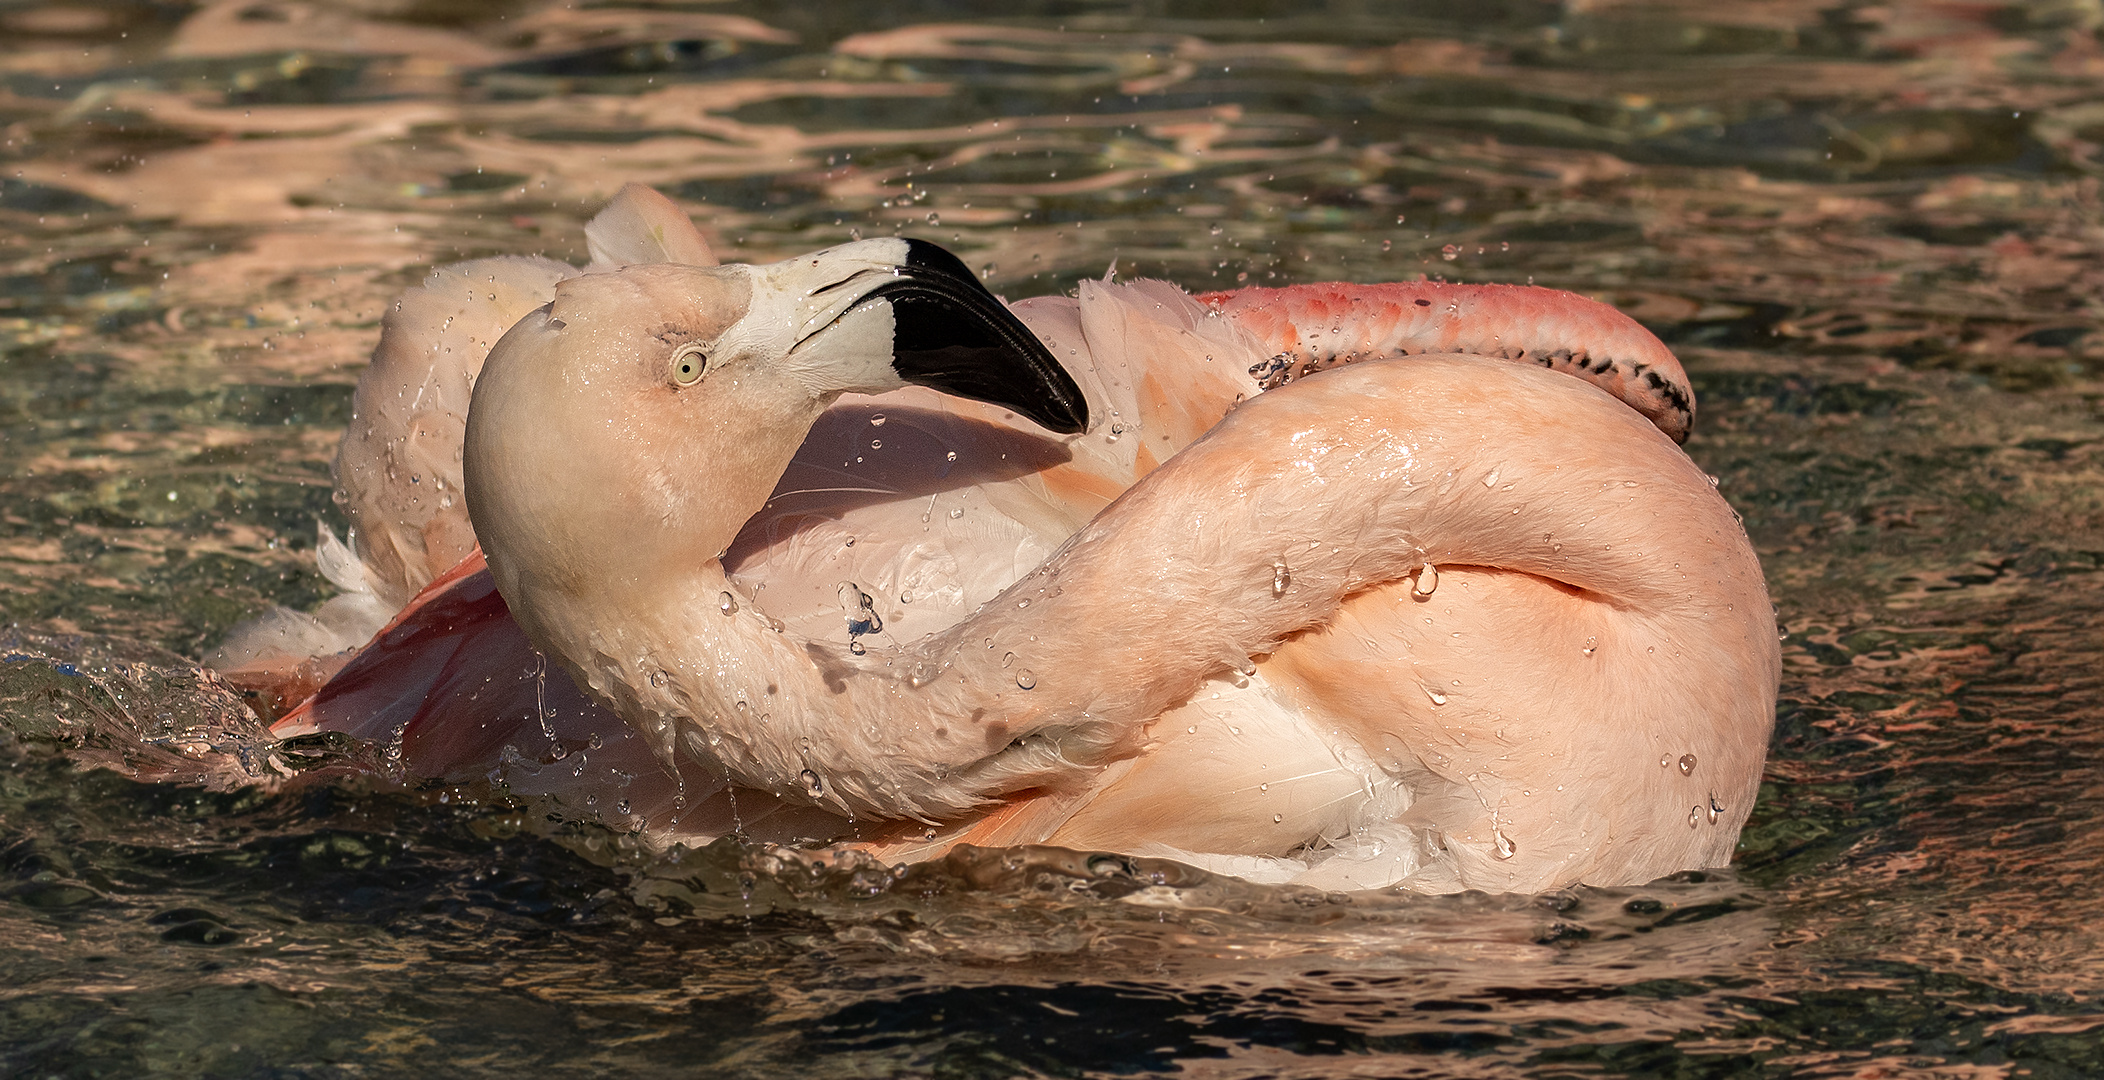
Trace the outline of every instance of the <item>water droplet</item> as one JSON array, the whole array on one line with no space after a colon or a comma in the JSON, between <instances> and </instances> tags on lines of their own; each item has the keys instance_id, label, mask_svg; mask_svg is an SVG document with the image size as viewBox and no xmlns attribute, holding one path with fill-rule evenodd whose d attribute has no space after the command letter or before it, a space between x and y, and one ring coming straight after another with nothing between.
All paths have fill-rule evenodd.
<instances>
[{"instance_id":1,"label":"water droplet","mask_svg":"<svg viewBox=\"0 0 2104 1080\"><path fill-rule=\"evenodd\" d=\"M1487 489L1494 488L1498 481L1500 474L1500 470L1494 467L1483 479L1482 483Z\"/></svg>"},{"instance_id":2,"label":"water droplet","mask_svg":"<svg viewBox=\"0 0 2104 1080\"><path fill-rule=\"evenodd\" d=\"M1688 824L1691 829L1698 827L1703 808L1699 806L1692 807L1688 816Z\"/></svg>"},{"instance_id":3,"label":"water droplet","mask_svg":"<svg viewBox=\"0 0 2104 1080\"><path fill-rule=\"evenodd\" d=\"M958 456L955 451L948 451L946 454L946 460L950 462L956 461Z\"/></svg>"},{"instance_id":4,"label":"water droplet","mask_svg":"<svg viewBox=\"0 0 2104 1080\"><path fill-rule=\"evenodd\" d=\"M1260 792L1268 792L1268 783L1264 783L1259 785Z\"/></svg>"},{"instance_id":5,"label":"water droplet","mask_svg":"<svg viewBox=\"0 0 2104 1080\"><path fill-rule=\"evenodd\" d=\"M1498 828L1494 827L1492 831L1493 846L1496 857L1502 860L1512 858L1516 853L1517 847L1516 843Z\"/></svg>"},{"instance_id":6,"label":"water droplet","mask_svg":"<svg viewBox=\"0 0 2104 1080\"><path fill-rule=\"evenodd\" d=\"M739 609L736 599L730 591L722 591L719 597L719 610L726 615L734 615Z\"/></svg>"},{"instance_id":7,"label":"water droplet","mask_svg":"<svg viewBox=\"0 0 2104 1080\"><path fill-rule=\"evenodd\" d=\"M866 646L858 639L850 640L848 648L851 653L858 656L866 654L867 650Z\"/></svg>"},{"instance_id":8,"label":"water droplet","mask_svg":"<svg viewBox=\"0 0 2104 1080\"><path fill-rule=\"evenodd\" d=\"M927 223L931 225L940 225L940 216L938 212L930 211L926 216Z\"/></svg>"},{"instance_id":9,"label":"water droplet","mask_svg":"<svg viewBox=\"0 0 2104 1080\"><path fill-rule=\"evenodd\" d=\"M1691 775L1697 765L1697 757L1692 753L1688 753L1681 756L1678 762L1680 772L1685 776Z\"/></svg>"},{"instance_id":10,"label":"water droplet","mask_svg":"<svg viewBox=\"0 0 2104 1080\"><path fill-rule=\"evenodd\" d=\"M873 599L853 582L842 582L837 589L837 598L845 615L850 639L883 630L883 622L874 610Z\"/></svg>"},{"instance_id":11,"label":"water droplet","mask_svg":"<svg viewBox=\"0 0 2104 1080\"><path fill-rule=\"evenodd\" d=\"M625 799L617 803L615 808L617 813L625 816L631 814L632 810L630 802Z\"/></svg>"},{"instance_id":12,"label":"water droplet","mask_svg":"<svg viewBox=\"0 0 2104 1080\"><path fill-rule=\"evenodd\" d=\"M1453 261L1458 258L1461 249L1458 245L1450 244L1442 246L1442 256L1445 261Z\"/></svg>"},{"instance_id":13,"label":"water droplet","mask_svg":"<svg viewBox=\"0 0 2104 1080\"><path fill-rule=\"evenodd\" d=\"M1671 764L1671 759L1670 755L1665 755L1660 758L1659 765L1662 768L1668 768Z\"/></svg>"},{"instance_id":14,"label":"water droplet","mask_svg":"<svg viewBox=\"0 0 2104 1080\"><path fill-rule=\"evenodd\" d=\"M870 444L870 448L873 450L881 450L883 445L881 440L873 439Z\"/></svg>"},{"instance_id":15,"label":"water droplet","mask_svg":"<svg viewBox=\"0 0 2104 1080\"><path fill-rule=\"evenodd\" d=\"M1273 820L1275 824L1282 823L1282 814L1274 814Z\"/></svg>"},{"instance_id":16,"label":"water droplet","mask_svg":"<svg viewBox=\"0 0 2104 1080\"><path fill-rule=\"evenodd\" d=\"M1025 690L1033 689L1037 682L1036 677L1030 669L1023 669L1017 673L1015 680L1018 687Z\"/></svg>"},{"instance_id":17,"label":"water droplet","mask_svg":"<svg viewBox=\"0 0 2104 1080\"><path fill-rule=\"evenodd\" d=\"M1273 598L1281 598L1291 583L1292 579L1290 569L1283 560L1275 560L1273 565L1274 575L1272 585Z\"/></svg>"},{"instance_id":18,"label":"water droplet","mask_svg":"<svg viewBox=\"0 0 2104 1080\"><path fill-rule=\"evenodd\" d=\"M1016 657L1013 652L1006 652L1002 658L1001 665L1004 668L1011 666Z\"/></svg>"},{"instance_id":19,"label":"water droplet","mask_svg":"<svg viewBox=\"0 0 2104 1080\"><path fill-rule=\"evenodd\" d=\"M1421 568L1412 585L1412 595L1422 598L1432 596L1438 586L1438 573L1434 565L1426 563Z\"/></svg>"},{"instance_id":20,"label":"water droplet","mask_svg":"<svg viewBox=\"0 0 2104 1080\"><path fill-rule=\"evenodd\" d=\"M650 682L653 687L663 687L667 681L667 676L665 672L661 670L652 673L650 677Z\"/></svg>"},{"instance_id":21,"label":"water droplet","mask_svg":"<svg viewBox=\"0 0 2104 1080\"><path fill-rule=\"evenodd\" d=\"M1710 823L1714 825L1717 823L1724 811L1724 808L1718 804L1713 793L1709 799L1709 803L1708 814Z\"/></svg>"},{"instance_id":22,"label":"water droplet","mask_svg":"<svg viewBox=\"0 0 2104 1080\"><path fill-rule=\"evenodd\" d=\"M1225 227L1217 222L1209 227L1209 235L1214 236L1219 236L1223 234Z\"/></svg>"},{"instance_id":23,"label":"water droplet","mask_svg":"<svg viewBox=\"0 0 2104 1080\"><path fill-rule=\"evenodd\" d=\"M872 415L869 419L869 424L874 427L881 427L886 423L887 417L883 413L878 413Z\"/></svg>"},{"instance_id":24,"label":"water droplet","mask_svg":"<svg viewBox=\"0 0 2104 1080\"><path fill-rule=\"evenodd\" d=\"M1446 695L1441 692L1430 687L1423 687L1428 697L1435 706L1442 706L1447 703L1448 699Z\"/></svg>"},{"instance_id":25,"label":"water droplet","mask_svg":"<svg viewBox=\"0 0 2104 1080\"><path fill-rule=\"evenodd\" d=\"M1589 635L1586 639L1582 651L1583 655L1590 656L1594 654L1598 647L1597 636Z\"/></svg>"},{"instance_id":26,"label":"water droplet","mask_svg":"<svg viewBox=\"0 0 2104 1080\"><path fill-rule=\"evenodd\" d=\"M823 781L813 770L805 769L800 774L806 793L813 799L821 798L824 793Z\"/></svg>"}]
</instances>

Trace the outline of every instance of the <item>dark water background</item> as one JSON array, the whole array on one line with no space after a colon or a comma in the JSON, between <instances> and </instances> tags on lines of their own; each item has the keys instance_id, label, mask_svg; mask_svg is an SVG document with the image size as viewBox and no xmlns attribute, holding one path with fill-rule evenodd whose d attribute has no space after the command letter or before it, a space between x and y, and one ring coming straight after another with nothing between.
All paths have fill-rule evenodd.
<instances>
[{"instance_id":1,"label":"dark water background","mask_svg":"<svg viewBox=\"0 0 2104 1080\"><path fill-rule=\"evenodd\" d=\"M0 604L0 1075L885 1075L2104 1076L2104 306L2104 49L2098 0L1916 4L1700 3L813 2L790 4L0 2ZM271 794L226 762L273 768L238 704L191 666L230 624L270 603L317 604L313 521L334 521L327 467L383 302L434 262L507 251L582 259L581 220L630 178L683 199L727 258L759 260L900 229L949 243L1010 298L1062 290L1108 266L1198 287L1414 277L1550 283L1620 304L1680 351L1701 394L1693 454L1747 519L1788 633L1778 728L1763 794L1732 871L1539 897L1332 896L1045 852L989 853L910 870L798 867L730 842L673 860L529 812L340 781ZM318 777L360 750L313 745L276 763Z\"/></svg>"}]
</instances>

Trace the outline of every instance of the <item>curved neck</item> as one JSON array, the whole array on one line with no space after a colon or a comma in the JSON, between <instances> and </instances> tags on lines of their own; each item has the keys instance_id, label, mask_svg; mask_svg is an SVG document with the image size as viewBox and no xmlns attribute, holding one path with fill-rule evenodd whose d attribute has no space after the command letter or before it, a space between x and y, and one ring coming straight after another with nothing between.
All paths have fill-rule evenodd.
<instances>
[{"instance_id":1,"label":"curved neck","mask_svg":"<svg viewBox=\"0 0 2104 1080\"><path fill-rule=\"evenodd\" d=\"M1575 380L1537 369L1466 357L1367 362L1311 377L1292 393L1258 396L1124 494L1048 561L963 622L904 650L857 655L780 631L729 584L715 560L663 579L617 619L551 595L528 630L638 729L752 786L864 816L942 820L1006 792L1071 783L1137 745L1146 724L1214 674L1248 665L1294 633L1328 623L1348 598L1432 564L1496 566L1533 574L1597 596L1632 619L1701 620L1741 641L1748 665L1775 651L1760 571L1730 510L1690 460L1639 416Z\"/></svg>"}]
</instances>

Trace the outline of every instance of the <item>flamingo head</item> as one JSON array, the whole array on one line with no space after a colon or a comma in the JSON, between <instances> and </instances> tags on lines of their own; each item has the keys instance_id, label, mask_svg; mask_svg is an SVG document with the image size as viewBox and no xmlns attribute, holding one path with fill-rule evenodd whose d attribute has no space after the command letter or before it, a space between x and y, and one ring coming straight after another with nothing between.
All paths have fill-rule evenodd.
<instances>
[{"instance_id":1,"label":"flamingo head","mask_svg":"<svg viewBox=\"0 0 2104 1080\"><path fill-rule=\"evenodd\" d=\"M934 245L905 238L850 243L770 265L643 265L565 279L552 302L523 318L493 347L474 389L464 448L465 495L475 530L506 597L551 589L574 596L631 591L641 600L675 568L713 563L765 500L819 415L842 393L879 393L913 383L1004 406L1057 433L1080 433L1088 420L1082 393L1047 350L954 256Z\"/></svg>"}]
</instances>

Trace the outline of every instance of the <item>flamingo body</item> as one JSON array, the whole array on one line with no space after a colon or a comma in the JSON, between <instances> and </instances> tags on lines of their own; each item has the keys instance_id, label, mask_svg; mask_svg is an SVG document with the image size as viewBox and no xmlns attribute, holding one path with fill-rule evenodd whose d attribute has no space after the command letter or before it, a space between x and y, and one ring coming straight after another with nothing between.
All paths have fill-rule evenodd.
<instances>
[{"instance_id":1,"label":"flamingo body","mask_svg":"<svg viewBox=\"0 0 2104 1080\"><path fill-rule=\"evenodd\" d=\"M1087 283L1077 297L1025 300L1013 309L1080 385L1094 423L1084 435L1057 440L1005 409L909 387L812 411L808 438L739 459L781 478L755 490L712 547L614 600L564 600L530 544L430 575L447 532L416 524L425 568L369 572L420 594L318 693L279 723L282 733L328 728L393 742L409 774L457 781L486 777L670 839L742 831L761 839L859 843L889 858L925 857L957 843L1048 843L1180 856L1235 872L1340 886L1534 890L1577 882L1620 884L1727 861L1759 782L1780 664L1759 566L1729 508L1678 447L1694 406L1672 354L1614 310L1549 291L1437 285L1325 286L1190 296L1164 283ZM679 270L549 282L558 337L613 310L645 310ZM476 472L538 451L505 432L476 466L473 434L435 457L476 494ZM624 412L628 458L676 429ZM696 249L659 213L641 256ZM486 396L525 395L524 361L510 361ZM487 501L471 508L485 547L510 510ZM411 519L397 504L375 504L373 522ZM583 427L560 442L566 456L591 440Z\"/></svg>"}]
</instances>

